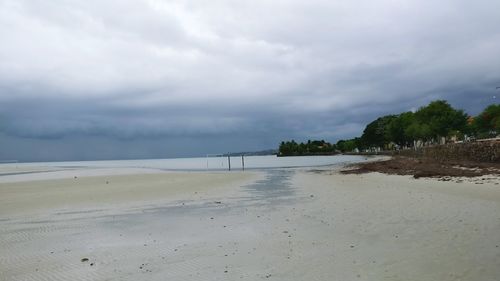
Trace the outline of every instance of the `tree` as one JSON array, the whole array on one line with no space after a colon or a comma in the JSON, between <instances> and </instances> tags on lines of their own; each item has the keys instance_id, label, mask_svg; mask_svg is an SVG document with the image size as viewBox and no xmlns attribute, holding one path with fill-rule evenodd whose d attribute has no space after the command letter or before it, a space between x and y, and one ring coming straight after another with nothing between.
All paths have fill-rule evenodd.
<instances>
[{"instance_id":1,"label":"tree","mask_svg":"<svg viewBox=\"0 0 500 281\"><path fill-rule=\"evenodd\" d=\"M422 140L427 141L431 139L432 139L432 133L429 125L427 124L422 124L415 121L405 129L405 134L409 139L414 140Z\"/></svg>"},{"instance_id":2,"label":"tree","mask_svg":"<svg viewBox=\"0 0 500 281\"><path fill-rule=\"evenodd\" d=\"M454 109L447 101L441 100L431 101L427 106L420 107L415 113L411 112L406 112L396 115L388 115L378 118L370 123L366 126L361 137L347 140L339 140L336 145L332 145L324 141L308 140L306 144L298 144L294 141L288 142L282 142L280 146L280 154L285 155L313 155L333 153L337 150L344 152L349 152L357 149L364 149L374 147L388 147L387 144L393 142L401 146L409 146L413 144L415 140L422 140L427 142L437 140L441 137L447 137L456 136L460 138L465 134L475 133L478 136L494 136L500 133L500 104L490 105L478 116L474 119L466 115L463 110Z\"/></svg>"},{"instance_id":3,"label":"tree","mask_svg":"<svg viewBox=\"0 0 500 281\"><path fill-rule=\"evenodd\" d=\"M279 150L279 155L284 156L290 156L313 155L323 155L328 154L326 155L334 154L336 150L335 146L323 140L319 141L318 140L312 141L309 140L307 143L297 143L293 140L280 143Z\"/></svg>"},{"instance_id":4,"label":"tree","mask_svg":"<svg viewBox=\"0 0 500 281\"><path fill-rule=\"evenodd\" d=\"M363 132L362 137L361 135L361 140L364 146L369 147L382 147L391 140L389 140L389 136L389 124L397 117L394 115L388 115L379 118L368 124Z\"/></svg>"},{"instance_id":5,"label":"tree","mask_svg":"<svg viewBox=\"0 0 500 281\"><path fill-rule=\"evenodd\" d=\"M489 106L485 108L481 114L474 118L473 127L477 132L478 136L483 137L490 137L495 136L500 133L500 104L495 104Z\"/></svg>"},{"instance_id":6,"label":"tree","mask_svg":"<svg viewBox=\"0 0 500 281\"><path fill-rule=\"evenodd\" d=\"M408 129L414 122L414 116L413 112L406 112L398 115L393 119L389 122L387 132L387 139L401 146L410 145L413 143L414 137L409 133Z\"/></svg>"},{"instance_id":7,"label":"tree","mask_svg":"<svg viewBox=\"0 0 500 281\"><path fill-rule=\"evenodd\" d=\"M342 152L351 152L360 147L360 138L353 138L355 139L343 140L339 140L336 145L336 148Z\"/></svg>"},{"instance_id":8,"label":"tree","mask_svg":"<svg viewBox=\"0 0 500 281\"><path fill-rule=\"evenodd\" d=\"M467 124L467 115L461 110L456 110L447 102L443 100L438 100L432 102L428 105L419 109L415 114L415 122L417 122L420 127L419 132L422 138L427 139L432 138L437 139L440 137L446 137L453 131L457 131L461 132L465 131Z\"/></svg>"}]
</instances>

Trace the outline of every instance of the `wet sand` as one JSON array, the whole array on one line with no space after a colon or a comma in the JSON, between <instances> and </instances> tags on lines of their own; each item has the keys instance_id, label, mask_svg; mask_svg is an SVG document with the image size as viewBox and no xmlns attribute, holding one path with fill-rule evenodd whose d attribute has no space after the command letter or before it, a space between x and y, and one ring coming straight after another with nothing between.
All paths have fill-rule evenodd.
<instances>
[{"instance_id":1,"label":"wet sand","mask_svg":"<svg viewBox=\"0 0 500 281\"><path fill-rule=\"evenodd\" d=\"M172 173L68 178L0 184L1 203L16 202L0 208L0 280L317 280L499 280L500 273L500 187L492 183L476 184L469 182L443 182L432 179L414 179L408 176L392 176L375 173L359 175L344 175L328 170L289 169L244 173ZM67 194L60 190L75 189ZM48 199L51 204L39 203ZM51 190L47 196L43 190Z\"/></svg>"},{"instance_id":2,"label":"wet sand","mask_svg":"<svg viewBox=\"0 0 500 281\"><path fill-rule=\"evenodd\" d=\"M113 210L121 206L139 206L178 199L193 199L224 194L228 195L235 191L239 185L246 182L256 175L248 173L196 173L182 172L173 173L169 172L155 173L148 171L130 170L139 174L116 175L116 170L109 170L110 175L102 176L85 176L81 173L73 171L60 173L60 178L48 180L39 180L43 173L9 176L12 183L7 179L0 180L0 216L39 214L49 212L59 212L94 209L108 209ZM30 179L21 181L22 177ZM100 169L97 174L104 173ZM52 173L46 177L54 177Z\"/></svg>"}]
</instances>

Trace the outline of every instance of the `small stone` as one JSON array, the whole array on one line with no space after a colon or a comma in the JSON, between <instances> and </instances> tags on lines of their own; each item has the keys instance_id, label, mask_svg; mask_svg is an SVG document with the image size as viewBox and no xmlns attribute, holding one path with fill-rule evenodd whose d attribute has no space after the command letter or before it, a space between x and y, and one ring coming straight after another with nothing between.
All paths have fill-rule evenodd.
<instances>
[{"instance_id":1,"label":"small stone","mask_svg":"<svg viewBox=\"0 0 500 281\"><path fill-rule=\"evenodd\" d=\"M87 262L90 260L87 258L83 258L82 257L81 262Z\"/></svg>"}]
</instances>

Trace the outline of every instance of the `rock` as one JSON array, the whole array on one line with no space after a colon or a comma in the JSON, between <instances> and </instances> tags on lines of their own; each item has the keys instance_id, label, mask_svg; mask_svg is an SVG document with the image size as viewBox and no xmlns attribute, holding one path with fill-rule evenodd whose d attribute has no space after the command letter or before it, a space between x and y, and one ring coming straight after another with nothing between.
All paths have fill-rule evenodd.
<instances>
[{"instance_id":1,"label":"rock","mask_svg":"<svg viewBox=\"0 0 500 281\"><path fill-rule=\"evenodd\" d=\"M87 262L90 260L87 258L83 258L82 257L81 262Z\"/></svg>"}]
</instances>

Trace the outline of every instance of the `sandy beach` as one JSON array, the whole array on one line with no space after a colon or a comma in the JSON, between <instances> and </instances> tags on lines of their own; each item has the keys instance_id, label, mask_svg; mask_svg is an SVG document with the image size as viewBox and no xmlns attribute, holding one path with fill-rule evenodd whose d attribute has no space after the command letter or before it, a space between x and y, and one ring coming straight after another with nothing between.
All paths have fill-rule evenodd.
<instances>
[{"instance_id":1,"label":"sandy beach","mask_svg":"<svg viewBox=\"0 0 500 281\"><path fill-rule=\"evenodd\" d=\"M11 177L12 182L0 182L1 197L0 202L0 212L1 216L16 215L38 215L45 214L49 215L54 212L96 209L106 209L115 210L119 205L129 206L142 206L159 202L163 203L178 199L191 200L224 195L230 195L236 191L236 187L245 183L256 175L239 173L190 173L186 172L180 173L156 173L146 170L142 173L138 170L128 170L136 174L116 175L116 170L110 170L111 175L89 176L81 176L82 172L66 171L60 174L60 178L48 180L38 180L39 175L33 175L37 180L27 180L21 181L19 176ZM75 174L79 176L70 176Z\"/></svg>"},{"instance_id":2,"label":"sandy beach","mask_svg":"<svg viewBox=\"0 0 500 281\"><path fill-rule=\"evenodd\" d=\"M409 176L384 175L377 173L358 175L343 175L329 168L315 169L302 168L241 172L158 172L138 170L95 176L74 171L66 171L57 177L19 175L3 176L0 185L0 280L310 280L500 280L500 187L496 178L482 182L444 182L433 179L414 179Z\"/></svg>"}]
</instances>

